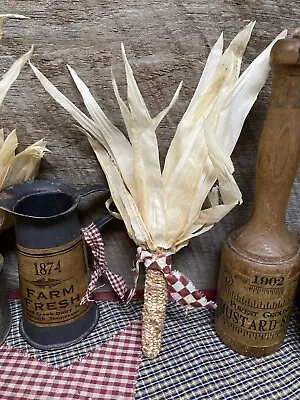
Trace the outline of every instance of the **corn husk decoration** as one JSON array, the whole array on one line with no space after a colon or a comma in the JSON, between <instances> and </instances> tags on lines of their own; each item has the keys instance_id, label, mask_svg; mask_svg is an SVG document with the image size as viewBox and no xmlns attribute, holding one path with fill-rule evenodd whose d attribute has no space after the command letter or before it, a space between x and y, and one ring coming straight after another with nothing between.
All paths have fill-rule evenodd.
<instances>
[{"instance_id":1,"label":"corn husk decoration","mask_svg":"<svg viewBox=\"0 0 300 400\"><path fill-rule=\"evenodd\" d=\"M1 39L4 32L3 27L5 22L9 19L28 19L30 18L23 15L15 14L0 14L0 39Z\"/></svg>"},{"instance_id":2,"label":"corn husk decoration","mask_svg":"<svg viewBox=\"0 0 300 400\"><path fill-rule=\"evenodd\" d=\"M68 68L90 114L90 119L52 85L38 69L31 65L34 72L44 87L78 122L93 148L107 178L113 200L130 236L138 246L137 272L140 260L144 262L146 269L145 294L143 314L143 353L152 359L160 352L167 296L166 290L178 302L190 308L201 306L214 309L214 303L207 301L189 280L177 271L172 271L170 256L188 244L190 239L207 231L242 200L240 191L232 175L234 171L230 156L238 139L244 121L267 77L269 69L269 53L274 42L287 34L284 30L260 56L256 58L239 78L242 57L255 23L250 23L237 35L223 54L223 36L221 35L212 49L196 91L178 127L166 157L163 173L160 168L158 145L155 133L157 126L173 105L179 94L181 83L168 107L155 117L151 117L136 83L123 46L122 53L127 79L127 105L120 97L115 79L112 74L113 89L125 123L129 139L110 121L96 102L86 86L71 67ZM189 293L184 295L177 287L181 285ZM205 199L209 205L203 209Z\"/></svg>"},{"instance_id":3,"label":"corn husk decoration","mask_svg":"<svg viewBox=\"0 0 300 400\"><path fill-rule=\"evenodd\" d=\"M40 160L46 150L44 140L41 140L28 147L23 151L16 155L15 152L18 145L18 141L15 129L9 134L5 140L3 129L0 129L0 190L2 190L9 186L21 181L33 179L37 174L39 168ZM18 76L23 66L29 59L33 52L33 47L31 50L19 58L5 74L0 82L0 107L7 92ZM12 226L13 220L11 216L0 209L0 233ZM14 18L23 19L28 18L21 15L11 14L0 14L0 39L3 32L3 22L10 18Z\"/></svg>"}]
</instances>

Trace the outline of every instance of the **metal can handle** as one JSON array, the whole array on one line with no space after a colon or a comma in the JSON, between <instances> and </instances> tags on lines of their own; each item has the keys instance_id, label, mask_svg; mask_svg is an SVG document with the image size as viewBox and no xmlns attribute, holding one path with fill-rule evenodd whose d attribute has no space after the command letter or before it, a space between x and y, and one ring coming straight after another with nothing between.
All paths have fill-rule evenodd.
<instances>
[{"instance_id":1,"label":"metal can handle","mask_svg":"<svg viewBox=\"0 0 300 400\"><path fill-rule=\"evenodd\" d=\"M86 186L77 190L77 197L79 201L81 198L93 193L100 192L106 193L109 194L110 192L108 187L104 184L96 184L92 185ZM111 213L107 213L102 216L101 216L94 218L93 222L100 231L104 225L105 225L115 217Z\"/></svg>"},{"instance_id":2,"label":"metal can handle","mask_svg":"<svg viewBox=\"0 0 300 400\"><path fill-rule=\"evenodd\" d=\"M81 188L77 190L77 196L78 200L90 194L98 192L101 192L109 194L109 189L107 185L103 184L92 184L94 185L89 185Z\"/></svg>"}]
</instances>

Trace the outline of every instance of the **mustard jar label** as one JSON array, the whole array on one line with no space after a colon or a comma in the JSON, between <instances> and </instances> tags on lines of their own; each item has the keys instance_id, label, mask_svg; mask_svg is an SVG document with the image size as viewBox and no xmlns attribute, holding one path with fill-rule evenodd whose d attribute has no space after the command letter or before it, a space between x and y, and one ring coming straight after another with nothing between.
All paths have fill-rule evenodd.
<instances>
[{"instance_id":1,"label":"mustard jar label","mask_svg":"<svg viewBox=\"0 0 300 400\"><path fill-rule=\"evenodd\" d=\"M220 273L220 283L218 301L217 315L223 325L225 331L234 339L242 344L260 347L270 346L279 342L284 338L287 328L293 304L294 297L297 286L298 276L291 277L283 275L262 275L255 273L251 276L247 276L222 265Z\"/></svg>"},{"instance_id":2,"label":"mustard jar label","mask_svg":"<svg viewBox=\"0 0 300 400\"><path fill-rule=\"evenodd\" d=\"M76 320L82 316L88 309L88 305L80 305L81 299L85 294L88 283L88 274L86 264L84 248L82 237L78 237L73 241L63 246L46 249L28 249L17 245L17 251L18 263L19 267L20 287L23 317L35 325L45 327L59 326L67 324Z\"/></svg>"}]
</instances>

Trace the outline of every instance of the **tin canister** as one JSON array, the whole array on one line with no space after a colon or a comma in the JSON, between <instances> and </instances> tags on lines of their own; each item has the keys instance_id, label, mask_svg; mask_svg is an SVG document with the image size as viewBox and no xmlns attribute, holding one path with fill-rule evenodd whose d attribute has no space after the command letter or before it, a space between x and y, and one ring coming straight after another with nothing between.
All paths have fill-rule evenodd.
<instances>
[{"instance_id":1,"label":"tin canister","mask_svg":"<svg viewBox=\"0 0 300 400\"><path fill-rule=\"evenodd\" d=\"M65 347L81 340L91 332L97 323L99 315L98 307L94 303L82 304L81 300L86 292L89 278L86 253L77 211L77 207L81 197L96 191L108 191L104 185L98 185L79 191L63 183L47 181L32 181L17 184L0 193L0 207L15 216L15 225L22 311L22 317L20 323L20 332L27 342L38 349L52 349Z\"/></svg>"}]
</instances>

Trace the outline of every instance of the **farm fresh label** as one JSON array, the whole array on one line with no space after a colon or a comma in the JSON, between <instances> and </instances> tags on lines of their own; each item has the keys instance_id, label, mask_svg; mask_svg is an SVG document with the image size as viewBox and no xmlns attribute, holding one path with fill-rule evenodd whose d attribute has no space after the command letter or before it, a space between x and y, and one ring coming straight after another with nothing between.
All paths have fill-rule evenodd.
<instances>
[{"instance_id":1,"label":"farm fresh label","mask_svg":"<svg viewBox=\"0 0 300 400\"><path fill-rule=\"evenodd\" d=\"M34 325L41 326L58 326L70 323L76 320L88 310L88 305L80 305L81 300L85 293L88 283L88 279L83 242L81 236L73 241L63 246L47 249L28 249L17 245L20 282L20 286L23 316Z\"/></svg>"}]
</instances>

